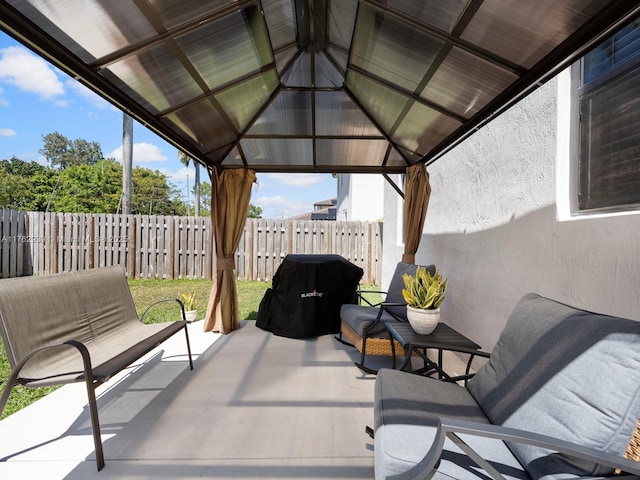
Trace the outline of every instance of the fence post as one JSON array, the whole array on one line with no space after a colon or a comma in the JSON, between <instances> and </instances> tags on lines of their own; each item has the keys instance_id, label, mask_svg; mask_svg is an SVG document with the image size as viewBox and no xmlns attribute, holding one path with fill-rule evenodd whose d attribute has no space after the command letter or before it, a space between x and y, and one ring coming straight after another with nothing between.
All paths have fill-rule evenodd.
<instances>
[{"instance_id":1,"label":"fence post","mask_svg":"<svg viewBox=\"0 0 640 480\"><path fill-rule=\"evenodd\" d=\"M135 259L136 237L136 220L134 215L128 213L127 218L127 269L128 277L132 279L136 277L136 263Z\"/></svg>"},{"instance_id":2,"label":"fence post","mask_svg":"<svg viewBox=\"0 0 640 480\"><path fill-rule=\"evenodd\" d=\"M166 247L169 254L169 269L168 278L173 280L176 276L176 272L175 257L180 254L180 249L176 242L177 234L176 236L176 231L180 229L181 225L180 220L172 217L171 218L169 229L169 238L168 243ZM182 255L183 259L186 255ZM180 275L178 272L178 278Z\"/></svg>"},{"instance_id":3,"label":"fence post","mask_svg":"<svg viewBox=\"0 0 640 480\"><path fill-rule=\"evenodd\" d=\"M93 269L95 266L95 238L96 234L95 229L95 216L91 215L89 218L88 231L88 243L87 241L88 267L89 269Z\"/></svg>"},{"instance_id":4,"label":"fence post","mask_svg":"<svg viewBox=\"0 0 640 480\"><path fill-rule=\"evenodd\" d=\"M205 279L211 280L213 277L214 260L213 257L215 253L213 249L213 237L211 217L209 217L204 223L207 233L204 239L205 263Z\"/></svg>"},{"instance_id":5,"label":"fence post","mask_svg":"<svg viewBox=\"0 0 640 480\"><path fill-rule=\"evenodd\" d=\"M251 219L247 219L246 226L247 241L246 243L248 250L248 260L246 263L246 279L250 281L254 281L254 271L253 267L254 249L254 226L257 220Z\"/></svg>"},{"instance_id":6,"label":"fence post","mask_svg":"<svg viewBox=\"0 0 640 480\"><path fill-rule=\"evenodd\" d=\"M51 214L52 226L52 239L50 261L50 269L51 273L58 273L58 261L59 241L60 243L59 234L59 228L58 215L54 214Z\"/></svg>"}]
</instances>

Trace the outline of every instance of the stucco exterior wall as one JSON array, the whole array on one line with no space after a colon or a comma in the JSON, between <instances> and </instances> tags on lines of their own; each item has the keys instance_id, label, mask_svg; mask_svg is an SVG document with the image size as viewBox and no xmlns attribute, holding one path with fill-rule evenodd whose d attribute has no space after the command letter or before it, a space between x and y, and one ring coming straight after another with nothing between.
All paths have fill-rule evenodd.
<instances>
[{"instance_id":1,"label":"stucco exterior wall","mask_svg":"<svg viewBox=\"0 0 640 480\"><path fill-rule=\"evenodd\" d=\"M338 181L338 189L337 220L346 221L368 221L372 222L379 221L383 218L383 198L380 194L383 188L383 184L386 183L383 176L378 174L340 174Z\"/></svg>"},{"instance_id":2,"label":"stucco exterior wall","mask_svg":"<svg viewBox=\"0 0 640 480\"><path fill-rule=\"evenodd\" d=\"M554 79L489 124L429 167L432 191L423 237L416 259L416 263L435 263L449 280L447 297L442 307L442 318L488 350L493 347L511 311L521 296L528 292L535 292L586 309L640 320L640 215L593 217L560 221L557 214L556 197L568 191L568 178L556 176L556 171L568 171L567 125L568 83ZM395 209L386 206L395 194L385 189L385 273L399 260L402 250L397 245L397 218L392 218Z\"/></svg>"}]
</instances>

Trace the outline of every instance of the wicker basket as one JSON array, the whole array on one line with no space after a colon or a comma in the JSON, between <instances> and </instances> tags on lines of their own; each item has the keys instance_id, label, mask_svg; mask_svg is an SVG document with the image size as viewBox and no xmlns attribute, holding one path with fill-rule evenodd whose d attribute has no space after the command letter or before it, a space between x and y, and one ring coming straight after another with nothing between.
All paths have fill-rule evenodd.
<instances>
[{"instance_id":1,"label":"wicker basket","mask_svg":"<svg viewBox=\"0 0 640 480\"><path fill-rule=\"evenodd\" d=\"M628 459L633 460L637 462L640 461L640 419L637 424L637 427L632 438L631 439L624 456Z\"/></svg>"},{"instance_id":2,"label":"wicker basket","mask_svg":"<svg viewBox=\"0 0 640 480\"><path fill-rule=\"evenodd\" d=\"M392 356L392 355L389 337L385 338L368 337L366 343L366 355ZM348 341L353 344L358 351L362 352L362 337L343 321L341 327L342 336ZM395 344L396 354L401 355L404 350L398 342L394 340Z\"/></svg>"},{"instance_id":3,"label":"wicker basket","mask_svg":"<svg viewBox=\"0 0 640 480\"><path fill-rule=\"evenodd\" d=\"M630 460L636 461L636 462L640 461L640 421L639 419L635 431L630 441L625 452L624 457ZM620 469L616 469L614 473L618 475L622 473Z\"/></svg>"}]
</instances>

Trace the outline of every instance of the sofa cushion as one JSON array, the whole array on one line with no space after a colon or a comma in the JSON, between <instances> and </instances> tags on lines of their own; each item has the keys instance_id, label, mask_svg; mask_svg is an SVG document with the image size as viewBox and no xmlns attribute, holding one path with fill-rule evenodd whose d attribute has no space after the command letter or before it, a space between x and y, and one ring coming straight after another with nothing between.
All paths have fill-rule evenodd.
<instances>
[{"instance_id":1,"label":"sofa cushion","mask_svg":"<svg viewBox=\"0 0 640 480\"><path fill-rule=\"evenodd\" d=\"M423 459L435 439L437 420L441 416L484 423L488 423L485 415L465 388L458 385L391 369L381 369L378 373L375 385L374 419L375 435L374 445L375 463L375 478L379 480L408 471ZM462 436L484 458L490 461L507 479L525 479L529 478L505 444L499 441L473 436ZM444 452L435 478L476 479L487 479L486 475L447 438Z\"/></svg>"},{"instance_id":2,"label":"sofa cushion","mask_svg":"<svg viewBox=\"0 0 640 480\"><path fill-rule=\"evenodd\" d=\"M512 313L488 362L468 384L468 389L492 423L535 432L574 442L616 455L623 455L640 417L640 322L601 315L576 309L530 293L522 298ZM515 444L510 447L533 478L556 478L561 472L578 475L605 475L612 471L587 462L577 462L539 448Z\"/></svg>"}]
</instances>

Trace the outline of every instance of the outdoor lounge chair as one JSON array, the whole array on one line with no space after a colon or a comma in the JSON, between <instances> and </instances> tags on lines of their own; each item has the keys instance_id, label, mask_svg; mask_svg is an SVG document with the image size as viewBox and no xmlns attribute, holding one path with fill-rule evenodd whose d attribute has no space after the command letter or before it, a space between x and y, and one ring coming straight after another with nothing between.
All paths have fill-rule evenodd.
<instances>
[{"instance_id":1,"label":"outdoor lounge chair","mask_svg":"<svg viewBox=\"0 0 640 480\"><path fill-rule=\"evenodd\" d=\"M488 361L465 386L391 369L381 369L376 378L374 406L375 479L423 480L427 478L469 480L505 479L510 480L588 478L640 478L637 427L640 416L640 322L581 310L534 294L527 294L516 305ZM614 475L616 469L629 475Z\"/></svg>"},{"instance_id":2,"label":"outdoor lounge chair","mask_svg":"<svg viewBox=\"0 0 640 480\"><path fill-rule=\"evenodd\" d=\"M368 373L377 373L377 371L365 365L365 355L392 355L391 345L384 322L391 321L406 322L406 303L402 295L403 283L403 274L415 275L418 265L399 262L396 267L387 291L366 291L360 290L356 292L357 298L355 303L342 305L340 313L341 323L341 331L338 340L348 345L356 347L361 353L360 362L355 362L359 368ZM364 297L363 293L379 293L385 295L384 301L373 304ZM435 265L424 266L431 274L435 274L436 269ZM397 344L396 351L402 351L401 347Z\"/></svg>"}]
</instances>

